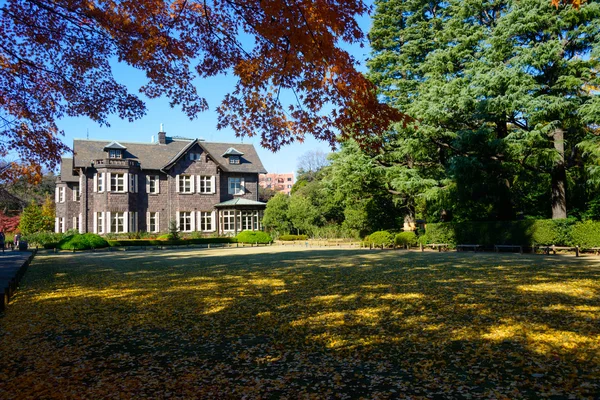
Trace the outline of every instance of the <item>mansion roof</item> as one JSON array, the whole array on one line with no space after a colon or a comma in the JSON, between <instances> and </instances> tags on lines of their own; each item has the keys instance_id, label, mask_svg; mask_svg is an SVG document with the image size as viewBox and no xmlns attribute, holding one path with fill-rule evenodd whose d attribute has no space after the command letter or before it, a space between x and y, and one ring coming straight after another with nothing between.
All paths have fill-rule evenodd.
<instances>
[{"instance_id":1,"label":"mansion roof","mask_svg":"<svg viewBox=\"0 0 600 400\"><path fill-rule=\"evenodd\" d=\"M155 170L168 169L197 144L223 171L242 173L266 173L265 169L253 145L249 144L214 143L202 141L197 139L191 140L175 140L171 138L167 138L166 144L152 143L119 142L117 143L108 141L75 139L73 145L74 154L73 159L62 158L68 163L71 159L72 168L90 167L95 160L108 158L105 149L120 147L123 151L123 159L139 162L143 169ZM228 158L223 155L233 146L242 154L239 164L230 164ZM61 176L70 176L73 172L67 173L68 166L63 165L61 169Z\"/></svg>"}]
</instances>

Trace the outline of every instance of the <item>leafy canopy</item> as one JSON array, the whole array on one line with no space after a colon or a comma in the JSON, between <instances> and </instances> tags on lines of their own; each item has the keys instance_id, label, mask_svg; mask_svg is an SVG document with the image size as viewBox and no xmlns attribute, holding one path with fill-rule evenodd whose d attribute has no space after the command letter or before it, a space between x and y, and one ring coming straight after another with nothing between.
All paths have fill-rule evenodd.
<instances>
[{"instance_id":1,"label":"leafy canopy","mask_svg":"<svg viewBox=\"0 0 600 400\"><path fill-rule=\"evenodd\" d=\"M355 69L356 60L341 48L344 43L359 43L364 37L354 17L369 11L363 0L326 1L296 0L264 1L247 0L229 1L150 0L146 1L130 0L111 2L96 0L6 0L0 7L0 158L14 151L39 174L39 165L55 166L61 152L68 150L61 140L57 120L67 116L85 116L102 125L108 125L108 117L113 114L130 121L140 118L146 111L142 99L114 77L114 60L145 72L148 80L138 91L148 98L169 97L171 106L178 106L190 119L209 108L207 102L193 81L229 72L237 78L235 90L226 96L218 108L218 128L231 127L238 136L260 135L262 145L273 150L295 141L302 141L307 133L334 145L337 135L357 138L361 143L385 130L390 122L404 118L397 111L378 101L374 85ZM284 97L293 99L291 103L284 101Z\"/></svg>"}]
</instances>

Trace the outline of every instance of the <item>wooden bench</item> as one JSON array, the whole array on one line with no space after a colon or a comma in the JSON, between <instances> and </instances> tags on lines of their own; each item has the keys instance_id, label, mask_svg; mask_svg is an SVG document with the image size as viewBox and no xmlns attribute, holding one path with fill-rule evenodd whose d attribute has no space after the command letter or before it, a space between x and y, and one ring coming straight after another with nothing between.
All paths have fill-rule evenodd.
<instances>
[{"instance_id":1,"label":"wooden bench","mask_svg":"<svg viewBox=\"0 0 600 400\"><path fill-rule=\"evenodd\" d=\"M433 249L438 249L438 252L441 252L442 250L447 251L449 248L449 244L441 243L437 244L426 244L421 246L421 251L424 251L424 247L430 247Z\"/></svg>"},{"instance_id":2,"label":"wooden bench","mask_svg":"<svg viewBox=\"0 0 600 400\"><path fill-rule=\"evenodd\" d=\"M580 257L580 250L579 246L557 246L553 245L551 246L539 246L539 248L543 250L545 254L549 255L551 250L553 255L555 255L557 250L575 251L576 257Z\"/></svg>"},{"instance_id":3,"label":"wooden bench","mask_svg":"<svg viewBox=\"0 0 600 400\"><path fill-rule=\"evenodd\" d=\"M520 254L523 254L523 246L521 245L494 245L494 248L495 252L499 252L500 249L519 249Z\"/></svg>"},{"instance_id":4,"label":"wooden bench","mask_svg":"<svg viewBox=\"0 0 600 400\"><path fill-rule=\"evenodd\" d=\"M482 245L474 244L461 244L456 246L457 251L461 251L462 250L471 248L476 252L483 247Z\"/></svg>"},{"instance_id":5,"label":"wooden bench","mask_svg":"<svg viewBox=\"0 0 600 400\"><path fill-rule=\"evenodd\" d=\"M594 247L587 249L590 250L594 252L594 255L600 255L600 247Z\"/></svg>"}]
</instances>

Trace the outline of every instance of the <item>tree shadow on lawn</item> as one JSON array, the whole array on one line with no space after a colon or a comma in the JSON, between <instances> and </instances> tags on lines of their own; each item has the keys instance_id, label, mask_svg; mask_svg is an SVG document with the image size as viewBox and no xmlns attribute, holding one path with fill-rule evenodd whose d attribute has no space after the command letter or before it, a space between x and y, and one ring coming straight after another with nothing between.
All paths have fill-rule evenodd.
<instances>
[{"instance_id":1,"label":"tree shadow on lawn","mask_svg":"<svg viewBox=\"0 0 600 400\"><path fill-rule=\"evenodd\" d=\"M238 398L244 394L256 398L297 398L307 393L322 398L424 397L429 398L483 398L596 397L600 389L600 268L598 259L555 256L399 252L347 250L264 252L248 251L221 252L191 251L152 254L132 253L37 257L8 313L0 322L3 359L11 358L0 393L29 393L48 388L85 397L118 393L165 397L167 392L179 397Z\"/></svg>"}]
</instances>

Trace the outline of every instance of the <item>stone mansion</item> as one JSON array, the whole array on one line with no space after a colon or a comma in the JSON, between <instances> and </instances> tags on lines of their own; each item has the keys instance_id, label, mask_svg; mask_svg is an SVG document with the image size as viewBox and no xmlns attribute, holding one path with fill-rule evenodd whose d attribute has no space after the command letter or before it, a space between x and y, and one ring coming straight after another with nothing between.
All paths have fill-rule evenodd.
<instances>
[{"instance_id":1,"label":"stone mansion","mask_svg":"<svg viewBox=\"0 0 600 400\"><path fill-rule=\"evenodd\" d=\"M55 231L61 233L73 228L82 233L89 232L99 233L168 232L171 221L176 221L181 232L199 232L206 235L234 235L243 230L260 230L262 214L266 204L258 201L258 175L266 172L253 145L243 144L211 143L198 139L191 140L167 137L165 132L158 132L158 143L132 143L74 139L73 148L73 158L63 158L55 194L56 208Z\"/></svg>"}]
</instances>

